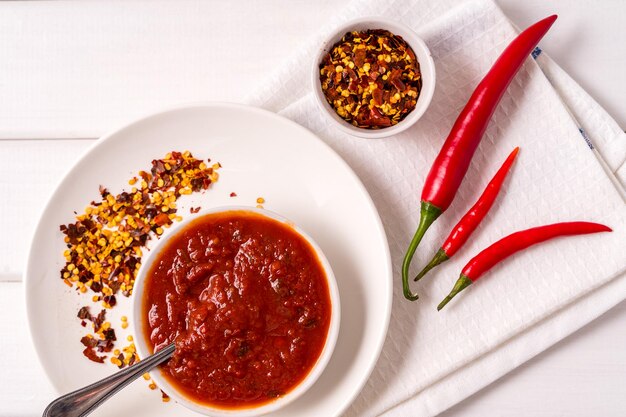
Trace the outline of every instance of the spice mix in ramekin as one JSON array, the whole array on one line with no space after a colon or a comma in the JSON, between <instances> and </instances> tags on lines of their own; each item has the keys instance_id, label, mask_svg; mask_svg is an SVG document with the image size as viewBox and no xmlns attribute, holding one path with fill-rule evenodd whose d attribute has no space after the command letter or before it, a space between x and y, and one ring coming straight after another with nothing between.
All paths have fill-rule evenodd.
<instances>
[{"instance_id":1,"label":"spice mix in ramekin","mask_svg":"<svg viewBox=\"0 0 626 417\"><path fill-rule=\"evenodd\" d=\"M422 86L422 82L419 63L414 52L403 38L384 29L371 29L369 30L347 32L340 41L336 42L325 55L319 65L321 86L326 100L339 116L356 127L368 129L380 129L395 125L405 118L415 108Z\"/></svg>"}]
</instances>

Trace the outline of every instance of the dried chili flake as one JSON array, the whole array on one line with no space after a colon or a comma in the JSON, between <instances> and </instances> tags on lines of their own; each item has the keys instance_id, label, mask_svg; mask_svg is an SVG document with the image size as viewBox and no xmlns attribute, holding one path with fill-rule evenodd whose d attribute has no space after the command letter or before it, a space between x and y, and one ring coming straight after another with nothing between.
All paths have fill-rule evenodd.
<instances>
[{"instance_id":1,"label":"dried chili flake","mask_svg":"<svg viewBox=\"0 0 626 417\"><path fill-rule=\"evenodd\" d=\"M172 221L167 214L163 213L159 213L154 219L154 223L158 226L160 226L167 225L172 223Z\"/></svg>"},{"instance_id":2,"label":"dried chili flake","mask_svg":"<svg viewBox=\"0 0 626 417\"><path fill-rule=\"evenodd\" d=\"M102 309L98 315L93 319L92 320L94 328L94 330L97 334L100 330L103 326L105 322L106 316L106 310Z\"/></svg>"},{"instance_id":3,"label":"dried chili flake","mask_svg":"<svg viewBox=\"0 0 626 417\"><path fill-rule=\"evenodd\" d=\"M80 341L86 348L82 353L91 360L99 363L103 363L105 357L96 355L96 350L101 353L105 352L109 352L113 349L116 336L114 329L110 328L110 323L106 322L106 310L102 309L96 317L92 315L88 306L84 306L79 311L77 315L81 320L81 326L86 327L87 321L92 322L93 333L82 337Z\"/></svg>"},{"instance_id":4,"label":"dried chili flake","mask_svg":"<svg viewBox=\"0 0 626 417\"><path fill-rule=\"evenodd\" d=\"M120 351L117 348L114 352L114 356L110 360L113 364L117 366L121 369L127 366L132 366L134 363L139 362L140 359L136 352L135 344L131 343Z\"/></svg>"},{"instance_id":5,"label":"dried chili flake","mask_svg":"<svg viewBox=\"0 0 626 417\"><path fill-rule=\"evenodd\" d=\"M104 339L105 340L112 341L117 341L114 329L110 328L103 331Z\"/></svg>"},{"instance_id":6,"label":"dried chili flake","mask_svg":"<svg viewBox=\"0 0 626 417\"><path fill-rule=\"evenodd\" d=\"M87 347L83 351L84 356L93 361L99 363L104 363L106 356L101 356L97 355L95 351L91 348Z\"/></svg>"},{"instance_id":7,"label":"dried chili flake","mask_svg":"<svg viewBox=\"0 0 626 417\"><path fill-rule=\"evenodd\" d=\"M421 88L422 82L419 64L413 51L403 38L385 30L377 30L355 31L346 33L340 41L336 43L324 57L319 65L321 86L327 101L335 110L339 116L355 126L368 129L379 129L395 125L405 118L415 107Z\"/></svg>"},{"instance_id":8,"label":"dried chili flake","mask_svg":"<svg viewBox=\"0 0 626 417\"><path fill-rule=\"evenodd\" d=\"M102 309L96 317L92 315L88 306L82 306L77 313L77 317L83 321L91 321L95 332L98 332L102 327L105 322L106 318L106 310Z\"/></svg>"},{"instance_id":9,"label":"dried chili flake","mask_svg":"<svg viewBox=\"0 0 626 417\"><path fill-rule=\"evenodd\" d=\"M108 304L109 307L112 307L116 305L116 299L115 295L111 295L109 296L105 296L103 297L103 301Z\"/></svg>"},{"instance_id":10,"label":"dried chili flake","mask_svg":"<svg viewBox=\"0 0 626 417\"><path fill-rule=\"evenodd\" d=\"M108 308L112 307L111 297L121 290L125 296L131 295L135 277L140 265L141 249L153 235L159 235L175 221L183 219L176 212L176 201L181 196L206 189L219 178L216 170L220 164L209 165L188 152L170 152L162 159L153 160L150 172L141 171L128 182L139 186L115 196L104 186L99 186L101 201L91 203L84 212L76 217L77 222L59 226L68 248L64 253L66 264L61 270L61 277L82 292L89 290L102 294L103 305Z\"/></svg>"},{"instance_id":11,"label":"dried chili flake","mask_svg":"<svg viewBox=\"0 0 626 417\"><path fill-rule=\"evenodd\" d=\"M194 214L199 212L201 209L200 205L199 207L194 207L196 208L192 207L190 209L190 213Z\"/></svg>"},{"instance_id":12,"label":"dried chili flake","mask_svg":"<svg viewBox=\"0 0 626 417\"><path fill-rule=\"evenodd\" d=\"M93 348L97 346L97 340L92 337L88 336L83 336L80 341L83 345L88 348Z\"/></svg>"},{"instance_id":13,"label":"dried chili flake","mask_svg":"<svg viewBox=\"0 0 626 417\"><path fill-rule=\"evenodd\" d=\"M114 348L115 334L112 328L105 331L109 334L102 339L100 339L90 335L83 336L80 341L85 347L83 354L89 359L95 362L103 363L106 356L99 356L96 352L105 353L109 352Z\"/></svg>"},{"instance_id":14,"label":"dried chili flake","mask_svg":"<svg viewBox=\"0 0 626 417\"><path fill-rule=\"evenodd\" d=\"M231 192L230 195L230 197L237 197L237 194L235 192Z\"/></svg>"},{"instance_id":15,"label":"dried chili flake","mask_svg":"<svg viewBox=\"0 0 626 417\"><path fill-rule=\"evenodd\" d=\"M65 284L84 294L89 290L97 294L92 297L92 301L101 301L104 308L94 317L86 306L79 309L77 316L85 328L90 321L94 332L82 338L81 342L85 347L83 354L92 361L103 363L106 356L99 356L96 352L112 352L116 338L115 331L106 320L106 309L114 307L117 303L116 294L121 293L127 297L131 295L137 273L141 264L142 250L150 239L163 233L163 229L182 219L177 213L176 201L182 196L205 190L219 178L217 171L221 166L218 162L209 166L210 159L205 162L195 158L189 151L181 152L172 151L162 159L152 160L150 171L140 171L127 182L133 188L114 195L103 185L99 186L100 201L92 201L82 214L76 215L76 222L60 226L67 249L62 253L66 261L59 274ZM125 348L121 360L119 354L110 359L118 362L120 367L131 365L139 360L132 343Z\"/></svg>"},{"instance_id":16,"label":"dried chili flake","mask_svg":"<svg viewBox=\"0 0 626 417\"><path fill-rule=\"evenodd\" d=\"M77 317L83 320L88 320L92 321L92 317L88 306L80 307Z\"/></svg>"},{"instance_id":17,"label":"dried chili flake","mask_svg":"<svg viewBox=\"0 0 626 417\"><path fill-rule=\"evenodd\" d=\"M100 185L99 187L99 191L102 198L106 198L110 193L108 191L104 186Z\"/></svg>"}]
</instances>

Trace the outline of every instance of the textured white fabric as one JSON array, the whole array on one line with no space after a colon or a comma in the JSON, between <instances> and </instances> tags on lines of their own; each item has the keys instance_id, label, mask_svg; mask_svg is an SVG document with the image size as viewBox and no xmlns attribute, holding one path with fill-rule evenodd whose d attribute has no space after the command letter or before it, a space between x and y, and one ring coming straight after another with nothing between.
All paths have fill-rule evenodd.
<instances>
[{"instance_id":1,"label":"textured white fabric","mask_svg":"<svg viewBox=\"0 0 626 417\"><path fill-rule=\"evenodd\" d=\"M382 217L389 240L395 269L394 305L389 333L379 361L368 383L346 415L435 415L478 390L588 322L624 298L626 258L626 205L597 158L602 156L609 171L618 172L626 156L626 139L615 122L578 86L543 54L538 64L529 59L507 91L472 162L470 169L452 206L429 231L415 258L416 267L424 265L442 242L443 237L479 195L486 183L514 146L521 146L520 156L494 208L466 246L451 260L434 271L416 287L422 298L414 303L403 300L398 267L418 220L419 197L424 178L451 125L482 76L516 32L496 4L486 0L468 2L427 0L379 2L372 0L356 0L313 39L262 88L248 99L250 103L278 112L313 130L342 156L358 174L372 196ZM309 89L310 60L328 28L350 18L368 15L382 15L400 20L413 28L429 45L437 67L437 87L431 107L417 125L395 137L378 140L365 140L344 135L322 118ZM515 256L493 270L437 314L435 306L451 288L465 262L479 250L510 232L543 224L571 220L588 220L606 223L614 229L614 233L555 240ZM561 100L566 103L593 143L597 152L591 151ZM551 30L558 31L558 21Z\"/></svg>"}]
</instances>

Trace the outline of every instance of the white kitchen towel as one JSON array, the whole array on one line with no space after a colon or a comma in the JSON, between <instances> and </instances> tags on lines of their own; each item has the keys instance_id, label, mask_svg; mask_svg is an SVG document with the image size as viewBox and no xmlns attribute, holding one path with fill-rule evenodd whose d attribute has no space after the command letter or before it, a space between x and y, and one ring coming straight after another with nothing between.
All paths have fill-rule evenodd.
<instances>
[{"instance_id":1,"label":"white kitchen towel","mask_svg":"<svg viewBox=\"0 0 626 417\"><path fill-rule=\"evenodd\" d=\"M545 54L540 54L536 60L545 75L560 96L578 125L580 133L588 143L589 147L595 150L601 162L607 170L611 179L617 183L618 191L624 196L626 189L626 133L622 131L616 121L561 68Z\"/></svg>"},{"instance_id":2,"label":"white kitchen towel","mask_svg":"<svg viewBox=\"0 0 626 417\"><path fill-rule=\"evenodd\" d=\"M626 140L616 124L603 110L545 56L539 59L545 73L529 59L503 97L453 205L429 231L415 258L416 267L424 264L436 250L445 235L474 200L513 147L521 146L520 156L494 208L466 246L452 260L432 272L416 287L422 298L413 304L402 298L398 267L418 220L419 197L424 178L451 125L481 77L516 33L497 5L488 0L466 2L426 0L379 2L372 0L358 0L350 4L329 27L356 16L382 15L400 20L415 29L431 49L437 68L437 87L431 107L417 125L397 137L379 140L364 140L344 135L322 118L309 90L310 59L327 31L326 27L248 101L278 112L315 131L349 163L367 187L381 215L389 239L395 271L394 305L388 336L379 361L363 391L346 415L435 415L478 390L598 316L624 298L626 283L626 205L605 171L618 172L626 156ZM434 307L451 288L465 262L479 250L510 232L543 224L571 220L588 220L606 223L614 229L613 233L557 240L529 250L504 262L438 313ZM563 100L597 149L594 153L561 101ZM559 30L557 21L551 31Z\"/></svg>"},{"instance_id":3,"label":"white kitchen towel","mask_svg":"<svg viewBox=\"0 0 626 417\"><path fill-rule=\"evenodd\" d=\"M626 272L582 296L485 354L403 402L389 409L384 415L389 416L431 416L445 410L509 372L601 315L624 299L626 292ZM612 145L616 156L626 156L626 135L605 111L547 55L543 54L537 58L537 63L577 120L584 129L592 147L606 151ZM619 174L625 165L618 162L608 168L611 176ZM619 192L623 195L626 175L618 179ZM585 124L577 119L582 113L587 117Z\"/></svg>"}]
</instances>

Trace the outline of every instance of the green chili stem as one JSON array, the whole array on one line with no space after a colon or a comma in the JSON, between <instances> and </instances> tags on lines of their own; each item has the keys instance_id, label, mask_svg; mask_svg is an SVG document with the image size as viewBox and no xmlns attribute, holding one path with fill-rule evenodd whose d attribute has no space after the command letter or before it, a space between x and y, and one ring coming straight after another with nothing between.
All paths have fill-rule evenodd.
<instances>
[{"instance_id":1,"label":"green chili stem","mask_svg":"<svg viewBox=\"0 0 626 417\"><path fill-rule=\"evenodd\" d=\"M429 271L438 265L448 260L449 258L443 249L439 249L438 251L428 265L426 265L422 271L414 278L414 281L417 281L427 274Z\"/></svg>"},{"instance_id":2,"label":"green chili stem","mask_svg":"<svg viewBox=\"0 0 626 417\"><path fill-rule=\"evenodd\" d=\"M422 201L421 205L419 225L410 243L404 258L402 266L402 281L404 297L411 301L415 301L419 298L417 294L412 293L409 284L409 270L412 259L419 244L425 233L432 224L441 214L442 210L429 203Z\"/></svg>"},{"instance_id":3,"label":"green chili stem","mask_svg":"<svg viewBox=\"0 0 626 417\"><path fill-rule=\"evenodd\" d=\"M467 287L467 286L471 285L473 281L470 278L463 274L461 274L459 278L456 282L454 286L449 295L445 297L443 301L438 305L437 310L439 311L453 298L461 291Z\"/></svg>"}]
</instances>

